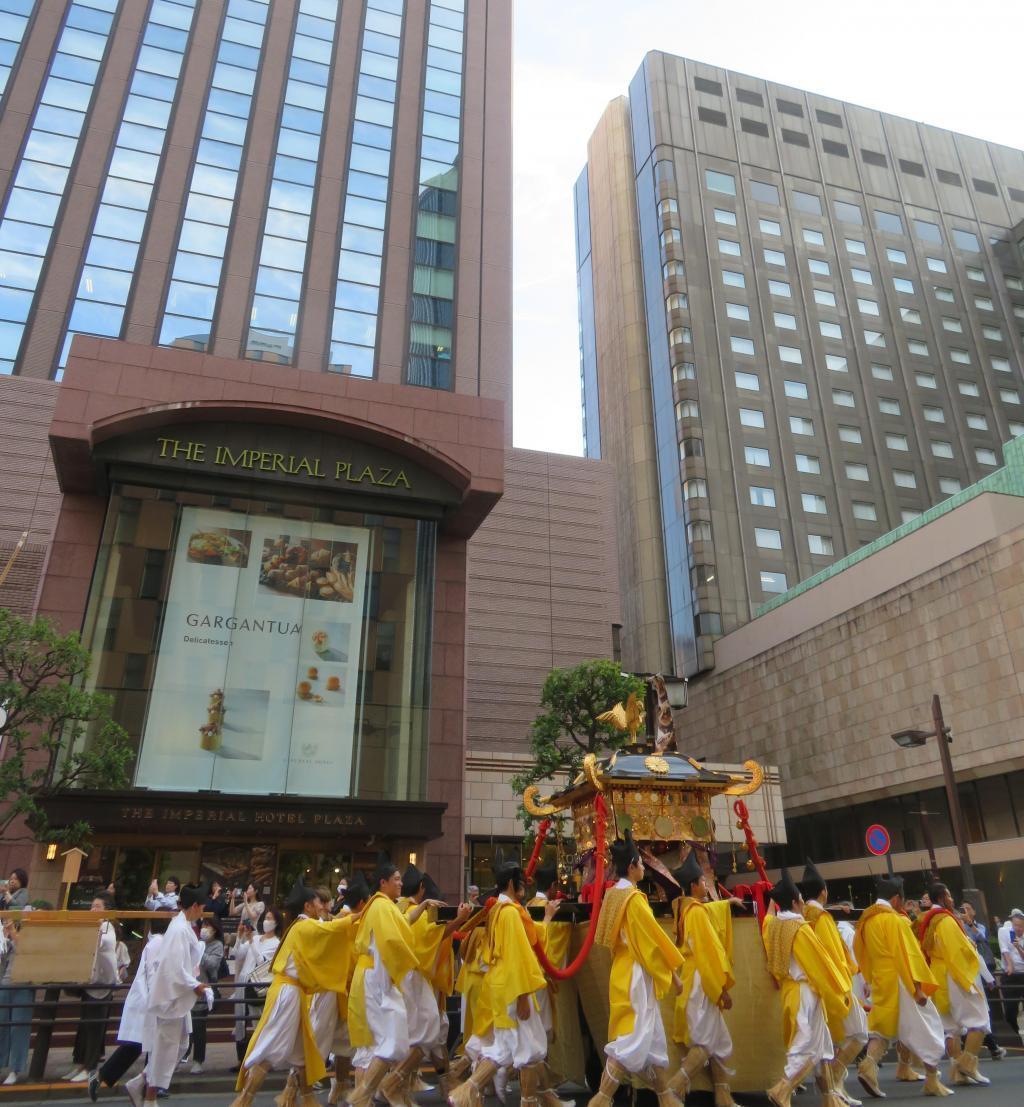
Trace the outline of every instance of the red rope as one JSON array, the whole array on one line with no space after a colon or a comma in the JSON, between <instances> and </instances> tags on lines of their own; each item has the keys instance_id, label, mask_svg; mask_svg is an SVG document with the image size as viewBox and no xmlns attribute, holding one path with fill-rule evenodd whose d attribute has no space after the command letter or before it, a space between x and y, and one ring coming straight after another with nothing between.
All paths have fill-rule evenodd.
<instances>
[{"instance_id":1,"label":"red rope","mask_svg":"<svg viewBox=\"0 0 1024 1107\"><path fill-rule=\"evenodd\" d=\"M533 948L541 966L548 976L557 980L568 980L577 973L588 955L593 945L604 892L604 881L607 810L603 796L598 793L595 798L595 856L596 860L595 891L587 933L577 957L563 969L559 968L551 963L538 942Z\"/></svg>"},{"instance_id":2,"label":"red rope","mask_svg":"<svg viewBox=\"0 0 1024 1107\"><path fill-rule=\"evenodd\" d=\"M743 831L749 856L761 879L750 885L736 885L731 892L744 897L748 896L754 900L757 917L762 926L767 913L766 897L772 886L767 877L765 862L759 852L758 843L749 822L749 812L743 800L738 798L733 805L733 809L739 821L739 828Z\"/></svg>"},{"instance_id":3,"label":"red rope","mask_svg":"<svg viewBox=\"0 0 1024 1107\"><path fill-rule=\"evenodd\" d=\"M525 870L525 875L527 879L532 879L547 833L552 823L551 818L545 818L539 823L532 852Z\"/></svg>"}]
</instances>

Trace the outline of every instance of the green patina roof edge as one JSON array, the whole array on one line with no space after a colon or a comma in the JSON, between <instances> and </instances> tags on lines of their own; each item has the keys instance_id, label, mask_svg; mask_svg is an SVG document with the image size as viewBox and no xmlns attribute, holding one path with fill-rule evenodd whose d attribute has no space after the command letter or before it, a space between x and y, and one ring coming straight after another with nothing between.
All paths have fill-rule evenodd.
<instances>
[{"instance_id":1,"label":"green patina roof edge","mask_svg":"<svg viewBox=\"0 0 1024 1107\"><path fill-rule=\"evenodd\" d=\"M882 535L868 545L862 547L758 607L754 618L760 617L803 594L942 516L984 493L995 493L1024 497L1024 437L1007 442L1003 447L1004 466L975 483L930 508L917 517Z\"/></svg>"}]
</instances>

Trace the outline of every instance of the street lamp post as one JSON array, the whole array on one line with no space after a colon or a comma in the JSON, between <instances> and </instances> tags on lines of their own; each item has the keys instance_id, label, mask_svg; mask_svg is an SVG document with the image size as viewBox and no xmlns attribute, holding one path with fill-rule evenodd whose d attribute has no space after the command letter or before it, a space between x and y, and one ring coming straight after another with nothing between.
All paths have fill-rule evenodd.
<instances>
[{"instance_id":1,"label":"street lamp post","mask_svg":"<svg viewBox=\"0 0 1024 1107\"><path fill-rule=\"evenodd\" d=\"M965 898L975 903L981 917L987 919L987 912L983 894L976 886L968 849L967 837L963 813L958 794L949 746L952 742L952 733L944 722L939 694L934 694L932 701L933 730L929 731L919 730L904 730L891 735L893 741L903 748L922 747L930 737L937 739L954 839L958 854L963 881Z\"/></svg>"}]
</instances>

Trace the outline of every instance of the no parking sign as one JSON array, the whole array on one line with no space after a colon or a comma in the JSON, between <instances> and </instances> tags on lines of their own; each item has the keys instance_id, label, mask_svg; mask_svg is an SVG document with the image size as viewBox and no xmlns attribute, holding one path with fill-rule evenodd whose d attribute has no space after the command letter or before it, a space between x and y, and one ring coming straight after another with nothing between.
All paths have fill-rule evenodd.
<instances>
[{"instance_id":1,"label":"no parking sign","mask_svg":"<svg viewBox=\"0 0 1024 1107\"><path fill-rule=\"evenodd\" d=\"M866 829L865 840L868 851L875 856L884 856L888 854L891 844L890 834L885 827L879 824L873 824Z\"/></svg>"}]
</instances>

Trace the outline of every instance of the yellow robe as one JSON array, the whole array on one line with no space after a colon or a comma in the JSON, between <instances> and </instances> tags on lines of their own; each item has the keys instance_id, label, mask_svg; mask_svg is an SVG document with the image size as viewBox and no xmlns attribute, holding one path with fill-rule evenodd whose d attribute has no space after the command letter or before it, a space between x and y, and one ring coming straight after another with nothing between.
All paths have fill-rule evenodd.
<instances>
[{"instance_id":1,"label":"yellow robe","mask_svg":"<svg viewBox=\"0 0 1024 1107\"><path fill-rule=\"evenodd\" d=\"M477 1034L476 1017L484 975L484 966L481 959L485 944L486 934L486 925L482 922L472 929L461 944L460 953L462 964L454 986L464 998L465 1002L463 1017L463 1041Z\"/></svg>"},{"instance_id":2,"label":"yellow robe","mask_svg":"<svg viewBox=\"0 0 1024 1107\"><path fill-rule=\"evenodd\" d=\"M324 1061L318 1051L309 1016L311 997L318 992L335 992L342 1004L354 956L354 942L360 921L347 914L325 923L307 918L298 919L287 931L276 953L271 967L274 974L261 1017L253 1034L247 1053L252 1049L271 1016L277 995L283 987L297 987L302 992L299 1007L300 1029L308 1083L315 1083L325 1075ZM290 957L293 962L297 978L284 973ZM237 1087L241 1089L245 1076L244 1066L239 1073Z\"/></svg>"},{"instance_id":3,"label":"yellow robe","mask_svg":"<svg viewBox=\"0 0 1024 1107\"><path fill-rule=\"evenodd\" d=\"M499 899L488 913L482 956L487 968L482 981L473 1017L474 1033L485 1037L493 1028L510 1029L515 1027L517 1020L507 1010L523 995L530 995L544 988L546 981L532 948L536 933L532 920L519 903Z\"/></svg>"},{"instance_id":4,"label":"yellow robe","mask_svg":"<svg viewBox=\"0 0 1024 1107\"><path fill-rule=\"evenodd\" d=\"M937 991L937 982L912 931L909 918L895 911L889 903L875 903L863 913L856 927L854 953L860 969L871 989L871 1008L868 1014L869 1031L889 1039L898 1038L899 986L901 982L912 998L917 984L928 997Z\"/></svg>"},{"instance_id":5,"label":"yellow robe","mask_svg":"<svg viewBox=\"0 0 1024 1107\"><path fill-rule=\"evenodd\" d=\"M733 941L731 908L727 901L699 902L689 896L674 902L674 907L678 903L676 925L677 942L682 957L681 976L683 988L675 1002L673 1040L683 1044L689 1044L689 1029L687 1019L687 1006L693 987L695 973L699 972L703 991L714 1006L720 1005L722 994L733 987L732 960Z\"/></svg>"},{"instance_id":6,"label":"yellow robe","mask_svg":"<svg viewBox=\"0 0 1024 1107\"><path fill-rule=\"evenodd\" d=\"M672 974L683 966L683 958L669 936L656 921L646 896L637 889L613 889L605 893L605 901L602 905L599 932L611 950L612 962L609 983L610 1011L608 1041L631 1034L635 1027L635 1012L630 1002L630 990L633 966L638 963L652 978L656 997L660 999L667 995L672 986Z\"/></svg>"},{"instance_id":7,"label":"yellow robe","mask_svg":"<svg viewBox=\"0 0 1024 1107\"><path fill-rule=\"evenodd\" d=\"M436 996L440 996L439 1005L443 1011L445 997L452 992L454 984L453 936L445 936L445 926L436 922L436 908L426 908L411 925L419 970L429 983ZM417 905L407 899L403 913L407 917Z\"/></svg>"},{"instance_id":8,"label":"yellow robe","mask_svg":"<svg viewBox=\"0 0 1024 1107\"><path fill-rule=\"evenodd\" d=\"M763 935L770 972L780 986L783 1014L783 1032L786 1049L790 1047L796 1034L800 1000L800 982L790 975L790 958L794 959L807 978L806 982L821 1000L827 1024L842 1023L849 1012L852 1001L852 989L850 979L844 968L840 969L816 936L811 926L801 919L782 920L770 914L765 920Z\"/></svg>"},{"instance_id":9,"label":"yellow robe","mask_svg":"<svg viewBox=\"0 0 1024 1107\"><path fill-rule=\"evenodd\" d=\"M413 933L401 911L385 894L378 892L369 900L362 916L355 943L356 963L349 992L348 1019L350 1042L354 1048L373 1045L373 1037L367 1021L365 995L365 972L373 967L374 959L371 950L371 939L393 985L398 988L407 973L419 965Z\"/></svg>"},{"instance_id":10,"label":"yellow robe","mask_svg":"<svg viewBox=\"0 0 1024 1107\"><path fill-rule=\"evenodd\" d=\"M921 945L937 983L937 988L932 998L940 1013L946 1014L950 1012L948 978L951 977L964 992L978 994L977 976L980 970L980 961L977 948L954 917L946 914L933 917L921 939Z\"/></svg>"},{"instance_id":11,"label":"yellow robe","mask_svg":"<svg viewBox=\"0 0 1024 1107\"><path fill-rule=\"evenodd\" d=\"M541 921L533 923L541 946L549 962L559 969L565 966L572 930L570 923ZM550 1011L553 1033L557 1033L557 1006L555 999L558 989L558 981L548 978L547 987L550 1003ZM527 908L534 907L544 907L550 901L545 897L535 897L526 903Z\"/></svg>"},{"instance_id":12,"label":"yellow robe","mask_svg":"<svg viewBox=\"0 0 1024 1107\"><path fill-rule=\"evenodd\" d=\"M831 913L824 909L817 901L811 900L804 905L804 917L827 952L835 965L847 977L852 992L852 980L859 970L857 965L840 933L836 922ZM841 1043L845 1037L843 1019L837 1023L829 1022L829 1032L836 1044Z\"/></svg>"}]
</instances>

